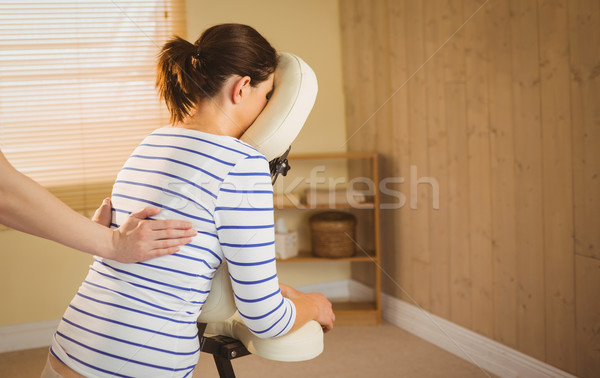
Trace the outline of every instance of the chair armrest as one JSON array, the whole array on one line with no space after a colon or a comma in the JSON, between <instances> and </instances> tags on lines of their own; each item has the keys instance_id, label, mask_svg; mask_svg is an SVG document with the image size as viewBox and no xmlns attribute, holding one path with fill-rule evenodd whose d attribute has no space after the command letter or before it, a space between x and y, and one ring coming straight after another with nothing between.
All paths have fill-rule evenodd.
<instances>
[{"instance_id":1,"label":"chair armrest","mask_svg":"<svg viewBox=\"0 0 600 378\"><path fill-rule=\"evenodd\" d=\"M270 360L289 362L309 360L316 357L321 354L324 348L324 342L323 331L319 323L315 321L311 321L298 329L276 338L260 338L253 334L243 322L239 314L239 312L225 321L221 322L209 323L206 329L206 333L227 336L240 340L251 353Z\"/></svg>"}]
</instances>

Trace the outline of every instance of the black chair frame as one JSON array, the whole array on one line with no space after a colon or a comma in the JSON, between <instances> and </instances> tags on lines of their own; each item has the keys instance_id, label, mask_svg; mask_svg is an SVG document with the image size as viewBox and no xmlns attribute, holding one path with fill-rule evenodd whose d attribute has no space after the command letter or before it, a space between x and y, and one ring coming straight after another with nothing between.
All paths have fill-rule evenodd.
<instances>
[{"instance_id":1,"label":"black chair frame","mask_svg":"<svg viewBox=\"0 0 600 378\"><path fill-rule=\"evenodd\" d=\"M231 361L231 360L251 354L246 348L241 341L233 338L221 335L213 336L205 336L204 334L207 324L198 322L198 332L200 343L200 350L204 353L212 354L218 371L221 378L236 378Z\"/></svg>"}]
</instances>

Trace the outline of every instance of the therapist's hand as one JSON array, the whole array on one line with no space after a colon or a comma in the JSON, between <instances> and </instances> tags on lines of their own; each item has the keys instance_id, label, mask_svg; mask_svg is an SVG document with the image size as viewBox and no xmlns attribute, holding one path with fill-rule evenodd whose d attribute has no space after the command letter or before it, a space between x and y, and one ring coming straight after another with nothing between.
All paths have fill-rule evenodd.
<instances>
[{"instance_id":1,"label":"therapist's hand","mask_svg":"<svg viewBox=\"0 0 600 378\"><path fill-rule=\"evenodd\" d=\"M94 222L106 227L110 227L112 216L111 208L112 206L110 198L105 198L100 206L95 212L91 219Z\"/></svg>"},{"instance_id":2,"label":"therapist's hand","mask_svg":"<svg viewBox=\"0 0 600 378\"><path fill-rule=\"evenodd\" d=\"M174 253L179 251L179 246L190 243L197 233L192 227L192 223L180 220L149 220L148 218L161 212L158 208L147 207L142 210L131 214L121 227L113 230L112 239L112 251L104 257L124 263L133 263ZM110 199L106 198L97 210L92 218L93 221L109 228L111 220L111 204Z\"/></svg>"}]
</instances>

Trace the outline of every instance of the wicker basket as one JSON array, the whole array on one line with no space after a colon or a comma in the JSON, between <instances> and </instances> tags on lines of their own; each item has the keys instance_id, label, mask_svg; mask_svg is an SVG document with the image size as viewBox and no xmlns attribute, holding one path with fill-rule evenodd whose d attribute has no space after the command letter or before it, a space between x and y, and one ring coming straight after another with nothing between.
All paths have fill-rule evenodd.
<instances>
[{"instance_id":1,"label":"wicker basket","mask_svg":"<svg viewBox=\"0 0 600 378\"><path fill-rule=\"evenodd\" d=\"M312 249L312 253L316 256L320 257L335 258L349 257L355 255L355 236L356 218L351 214L338 211L328 211L311 216L309 220L311 235Z\"/></svg>"}]
</instances>

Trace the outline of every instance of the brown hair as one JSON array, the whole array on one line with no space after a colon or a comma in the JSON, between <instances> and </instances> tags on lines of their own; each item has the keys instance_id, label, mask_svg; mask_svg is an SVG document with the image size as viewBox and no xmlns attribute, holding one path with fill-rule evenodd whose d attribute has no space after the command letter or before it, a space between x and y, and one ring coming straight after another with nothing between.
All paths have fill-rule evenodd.
<instances>
[{"instance_id":1,"label":"brown hair","mask_svg":"<svg viewBox=\"0 0 600 378\"><path fill-rule=\"evenodd\" d=\"M266 39L250 26L239 24L220 24L212 27L204 31L198 40L193 44L177 36L166 43L160 52L157 70L156 86L160 96L164 100L171 115L171 120L173 124L183 121L190 113L193 108L201 99L213 97L220 91L226 79L232 75L249 76L251 80L251 85L255 86L265 80L274 72L277 65L277 54L275 50Z\"/></svg>"}]
</instances>

